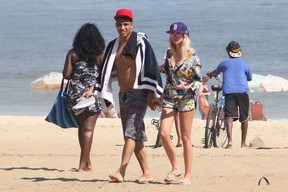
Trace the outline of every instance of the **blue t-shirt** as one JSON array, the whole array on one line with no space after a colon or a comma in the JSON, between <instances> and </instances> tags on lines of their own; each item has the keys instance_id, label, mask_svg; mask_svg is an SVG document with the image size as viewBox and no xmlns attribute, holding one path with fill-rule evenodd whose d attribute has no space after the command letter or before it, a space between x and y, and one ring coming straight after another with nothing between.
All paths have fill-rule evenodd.
<instances>
[{"instance_id":1,"label":"blue t-shirt","mask_svg":"<svg viewBox=\"0 0 288 192\"><path fill-rule=\"evenodd\" d=\"M249 65L244 59L240 58L230 58L225 60L220 63L215 71L218 74L223 73L223 95L225 95L231 93L248 93L249 88L248 87L248 82L246 81L251 81L252 79L252 73L251 69Z\"/></svg>"}]
</instances>

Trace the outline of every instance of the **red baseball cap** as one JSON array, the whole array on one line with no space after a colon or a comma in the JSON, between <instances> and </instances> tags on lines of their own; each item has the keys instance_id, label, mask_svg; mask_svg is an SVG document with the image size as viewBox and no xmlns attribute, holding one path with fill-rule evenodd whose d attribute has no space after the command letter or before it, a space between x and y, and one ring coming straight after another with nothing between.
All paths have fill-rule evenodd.
<instances>
[{"instance_id":1,"label":"red baseball cap","mask_svg":"<svg viewBox=\"0 0 288 192\"><path fill-rule=\"evenodd\" d=\"M115 21L116 20L119 18L128 18L132 20L133 22L133 14L131 10L127 9L119 9L118 11L117 9L116 15L114 17Z\"/></svg>"}]
</instances>

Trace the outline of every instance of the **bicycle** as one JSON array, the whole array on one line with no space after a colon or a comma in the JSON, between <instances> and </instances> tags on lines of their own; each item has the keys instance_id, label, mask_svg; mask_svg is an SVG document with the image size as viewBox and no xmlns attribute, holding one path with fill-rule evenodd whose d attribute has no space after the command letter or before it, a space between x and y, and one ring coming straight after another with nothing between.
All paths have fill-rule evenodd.
<instances>
[{"instance_id":1,"label":"bicycle","mask_svg":"<svg viewBox=\"0 0 288 192\"><path fill-rule=\"evenodd\" d=\"M151 121L151 123L153 126L154 124L157 130L157 134L156 141L154 147L155 148L161 147L162 146L162 142L160 134L160 119L154 119L154 117ZM173 137L171 134L170 137L171 141L173 138Z\"/></svg>"},{"instance_id":2,"label":"bicycle","mask_svg":"<svg viewBox=\"0 0 288 192\"><path fill-rule=\"evenodd\" d=\"M214 103L210 104L210 108L207 117L205 129L204 146L204 148L209 148L213 146L214 147L220 147L218 146L224 147L227 141L227 126L226 122L224 118L224 112L225 96L220 97L219 99L219 94L222 90L222 79L220 76L216 76L215 79L221 83L221 85L215 84L211 86L211 90L215 92L215 96Z\"/></svg>"},{"instance_id":3,"label":"bicycle","mask_svg":"<svg viewBox=\"0 0 288 192\"><path fill-rule=\"evenodd\" d=\"M156 141L154 147L155 148L161 147L162 145L162 141L160 135L160 120L158 119L152 119L151 122L152 125L156 125L155 126L157 130L157 134Z\"/></svg>"}]
</instances>

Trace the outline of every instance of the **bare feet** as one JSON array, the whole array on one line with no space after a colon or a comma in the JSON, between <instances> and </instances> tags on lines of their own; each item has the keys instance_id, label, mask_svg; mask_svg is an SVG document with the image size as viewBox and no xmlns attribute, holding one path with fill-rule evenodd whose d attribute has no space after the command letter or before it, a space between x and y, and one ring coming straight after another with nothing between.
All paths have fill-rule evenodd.
<instances>
[{"instance_id":1,"label":"bare feet","mask_svg":"<svg viewBox=\"0 0 288 192\"><path fill-rule=\"evenodd\" d=\"M88 166L87 167L87 172L92 172L92 165Z\"/></svg>"},{"instance_id":2,"label":"bare feet","mask_svg":"<svg viewBox=\"0 0 288 192\"><path fill-rule=\"evenodd\" d=\"M249 148L249 146L245 144L241 144L241 148Z\"/></svg>"},{"instance_id":3,"label":"bare feet","mask_svg":"<svg viewBox=\"0 0 288 192\"><path fill-rule=\"evenodd\" d=\"M114 175L109 175L109 179L110 177L111 182L115 182L119 183L124 182L124 180L123 176L118 173L117 175L117 173Z\"/></svg>"},{"instance_id":4,"label":"bare feet","mask_svg":"<svg viewBox=\"0 0 288 192\"><path fill-rule=\"evenodd\" d=\"M152 181L153 179L151 176L147 177L143 175L137 179L136 182L139 183L144 184Z\"/></svg>"},{"instance_id":5,"label":"bare feet","mask_svg":"<svg viewBox=\"0 0 288 192\"><path fill-rule=\"evenodd\" d=\"M84 169L79 169L81 168L77 169L77 172L92 172L92 166L90 167L88 167Z\"/></svg>"},{"instance_id":6,"label":"bare feet","mask_svg":"<svg viewBox=\"0 0 288 192\"><path fill-rule=\"evenodd\" d=\"M92 172L92 165L87 163L86 166L82 167L79 167L77 171L78 172Z\"/></svg>"},{"instance_id":7,"label":"bare feet","mask_svg":"<svg viewBox=\"0 0 288 192\"><path fill-rule=\"evenodd\" d=\"M228 145L224 148L227 149L232 149L232 144L226 144Z\"/></svg>"}]
</instances>

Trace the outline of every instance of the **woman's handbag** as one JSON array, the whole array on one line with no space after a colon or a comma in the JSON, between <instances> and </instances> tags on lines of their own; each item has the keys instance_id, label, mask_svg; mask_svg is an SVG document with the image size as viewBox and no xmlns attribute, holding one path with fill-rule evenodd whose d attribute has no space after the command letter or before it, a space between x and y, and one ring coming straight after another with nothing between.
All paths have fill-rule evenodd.
<instances>
[{"instance_id":1,"label":"woman's handbag","mask_svg":"<svg viewBox=\"0 0 288 192\"><path fill-rule=\"evenodd\" d=\"M79 126L76 120L73 115L72 115L68 109L67 104L67 92L68 82L64 90L63 89L64 83L64 79L62 79L61 86L60 90L58 94L54 104L50 112L46 118L44 119L47 121L55 124L63 128L69 128L74 127L78 128Z\"/></svg>"}]
</instances>

